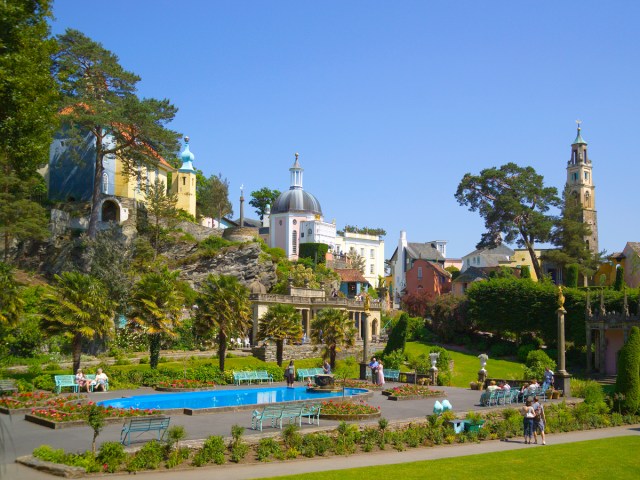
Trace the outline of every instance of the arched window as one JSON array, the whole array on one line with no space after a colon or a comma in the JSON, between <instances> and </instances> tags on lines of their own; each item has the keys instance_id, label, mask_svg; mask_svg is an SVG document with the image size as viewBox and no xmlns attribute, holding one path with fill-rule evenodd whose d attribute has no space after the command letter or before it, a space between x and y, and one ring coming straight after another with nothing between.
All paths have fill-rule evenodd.
<instances>
[{"instance_id":1,"label":"arched window","mask_svg":"<svg viewBox=\"0 0 640 480\"><path fill-rule=\"evenodd\" d=\"M585 194L585 207L587 208L591 208L591 202L590 193L587 191Z\"/></svg>"},{"instance_id":2,"label":"arched window","mask_svg":"<svg viewBox=\"0 0 640 480\"><path fill-rule=\"evenodd\" d=\"M103 172L102 179L102 193L106 194L108 193L108 189L109 179L108 174L105 172Z\"/></svg>"},{"instance_id":3,"label":"arched window","mask_svg":"<svg viewBox=\"0 0 640 480\"><path fill-rule=\"evenodd\" d=\"M292 252L293 254L297 254L297 230L293 230L292 233Z\"/></svg>"},{"instance_id":4,"label":"arched window","mask_svg":"<svg viewBox=\"0 0 640 480\"><path fill-rule=\"evenodd\" d=\"M118 204L110 200L106 200L108 201L103 202L101 213L102 218L102 222L119 222L119 208Z\"/></svg>"}]
</instances>

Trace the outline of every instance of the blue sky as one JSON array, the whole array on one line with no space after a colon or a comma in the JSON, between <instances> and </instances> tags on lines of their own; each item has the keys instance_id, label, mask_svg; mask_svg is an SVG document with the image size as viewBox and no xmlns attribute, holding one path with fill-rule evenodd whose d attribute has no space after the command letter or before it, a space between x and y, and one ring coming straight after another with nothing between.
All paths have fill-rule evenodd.
<instances>
[{"instance_id":1,"label":"blue sky","mask_svg":"<svg viewBox=\"0 0 640 480\"><path fill-rule=\"evenodd\" d=\"M304 188L320 199L326 221L386 229L387 257L393 252L401 229L407 231L408 241L448 240L448 257L459 257L473 250L484 228L479 216L458 205L453 195L463 174L510 162L532 166L561 191L578 118L583 120L583 132L593 163L601 249L621 251L627 241L640 241L637 198L640 43L639 1L393 1L227 1L111 0L107 3L59 0L54 5L53 33L60 33L69 27L78 29L118 55L122 64L142 77L141 96L168 98L180 109L171 127L190 136L196 164L207 175L221 173L228 178L236 216L241 183L247 194L262 187L287 189L295 151L305 169Z\"/></svg>"}]
</instances>

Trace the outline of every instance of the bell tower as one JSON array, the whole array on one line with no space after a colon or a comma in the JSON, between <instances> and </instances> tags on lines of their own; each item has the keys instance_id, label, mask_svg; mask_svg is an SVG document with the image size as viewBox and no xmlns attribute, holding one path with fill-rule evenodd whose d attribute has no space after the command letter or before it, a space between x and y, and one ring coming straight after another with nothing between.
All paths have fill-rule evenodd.
<instances>
[{"instance_id":1,"label":"bell tower","mask_svg":"<svg viewBox=\"0 0 640 480\"><path fill-rule=\"evenodd\" d=\"M598 238L597 215L595 204L595 187L593 182L592 169L592 162L588 155L587 144L581 136L581 121L578 120L577 136L571 146L571 157L567 165L567 181L566 185L575 201L580 203L582 207L582 221L590 226L591 234L584 239L589 250L595 254L599 253L598 244Z\"/></svg>"},{"instance_id":2,"label":"bell tower","mask_svg":"<svg viewBox=\"0 0 640 480\"><path fill-rule=\"evenodd\" d=\"M174 183L175 187L173 191L177 193L177 208L184 210L195 217L196 215L196 172L193 166L194 155L189 148L189 137L185 137L185 147L183 151L180 155L183 162L182 166L178 171L175 177Z\"/></svg>"}]
</instances>

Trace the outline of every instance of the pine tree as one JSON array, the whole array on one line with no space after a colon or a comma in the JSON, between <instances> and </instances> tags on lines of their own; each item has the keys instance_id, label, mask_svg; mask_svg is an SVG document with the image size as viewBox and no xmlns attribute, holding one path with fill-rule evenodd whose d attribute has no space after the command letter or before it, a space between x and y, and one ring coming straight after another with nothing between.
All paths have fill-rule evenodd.
<instances>
[{"instance_id":1,"label":"pine tree","mask_svg":"<svg viewBox=\"0 0 640 480\"><path fill-rule=\"evenodd\" d=\"M178 210L176 206L177 198L177 194L171 192L167 192L167 188L164 182L157 177L155 182L147 187L144 201L147 211L153 222L153 231L155 256L156 258L160 245L160 235L163 224L170 230L174 228L178 218Z\"/></svg>"},{"instance_id":2,"label":"pine tree","mask_svg":"<svg viewBox=\"0 0 640 480\"><path fill-rule=\"evenodd\" d=\"M223 217L233 214L233 208L229 198L229 183L228 179L222 177L222 173L212 176L205 180L204 184L198 189L198 215L217 219L219 224Z\"/></svg>"},{"instance_id":3,"label":"pine tree","mask_svg":"<svg viewBox=\"0 0 640 480\"><path fill-rule=\"evenodd\" d=\"M397 350L404 352L406 341L409 318L408 314L403 312L395 326L393 327L386 346L384 350L384 355L387 355Z\"/></svg>"},{"instance_id":4,"label":"pine tree","mask_svg":"<svg viewBox=\"0 0 640 480\"><path fill-rule=\"evenodd\" d=\"M630 330L629 336L626 343L620 351L618 363L618 374L616 380L616 392L624 394L623 407L628 414L634 414L640 409L640 329L634 326Z\"/></svg>"},{"instance_id":5,"label":"pine tree","mask_svg":"<svg viewBox=\"0 0 640 480\"><path fill-rule=\"evenodd\" d=\"M622 291L624 284L624 269L622 266L618 266L616 270L616 275L614 285L614 290L618 291Z\"/></svg>"},{"instance_id":6,"label":"pine tree","mask_svg":"<svg viewBox=\"0 0 640 480\"><path fill-rule=\"evenodd\" d=\"M0 230L4 243L4 260L8 260L8 250L13 239L42 238L47 235L46 211L38 204L35 189L41 178L36 170L47 162L51 142L56 124L55 115L58 97L56 84L50 72L51 58L56 48L56 42L50 38L48 21L51 17L51 0L33 0L28 2L22 1L0 2Z\"/></svg>"},{"instance_id":7,"label":"pine tree","mask_svg":"<svg viewBox=\"0 0 640 480\"><path fill-rule=\"evenodd\" d=\"M84 135L90 134L94 141L95 153L93 186L88 234L92 238L96 236L99 213L99 202L104 159L116 155L120 161L125 175L134 176L143 165L152 168L163 158L172 158L178 150L179 134L165 127L175 116L177 109L167 99L159 100L151 98L140 99L136 94L136 86L140 79L137 75L124 69L115 55L77 30L69 29L58 38L59 50L54 63L54 70L63 95L62 120L68 137L66 141L70 146L79 145Z\"/></svg>"}]
</instances>

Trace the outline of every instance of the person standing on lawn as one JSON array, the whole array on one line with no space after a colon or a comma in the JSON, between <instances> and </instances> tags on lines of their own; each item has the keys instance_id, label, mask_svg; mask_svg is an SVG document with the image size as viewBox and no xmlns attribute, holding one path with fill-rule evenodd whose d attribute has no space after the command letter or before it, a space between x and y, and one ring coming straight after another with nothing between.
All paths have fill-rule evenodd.
<instances>
[{"instance_id":1,"label":"person standing on lawn","mask_svg":"<svg viewBox=\"0 0 640 480\"><path fill-rule=\"evenodd\" d=\"M530 399L526 400L526 405L523 406L521 410L523 417L524 443L527 444L531 444L533 437L533 423L535 415L535 412L532 406L532 403Z\"/></svg>"},{"instance_id":2,"label":"person standing on lawn","mask_svg":"<svg viewBox=\"0 0 640 480\"><path fill-rule=\"evenodd\" d=\"M537 433L540 433L542 445L546 445L545 436L545 427L546 419L543 405L539 401L538 397L536 395L534 398L534 402L532 406L534 410L535 414L533 425L533 433L534 443L537 444Z\"/></svg>"}]
</instances>

